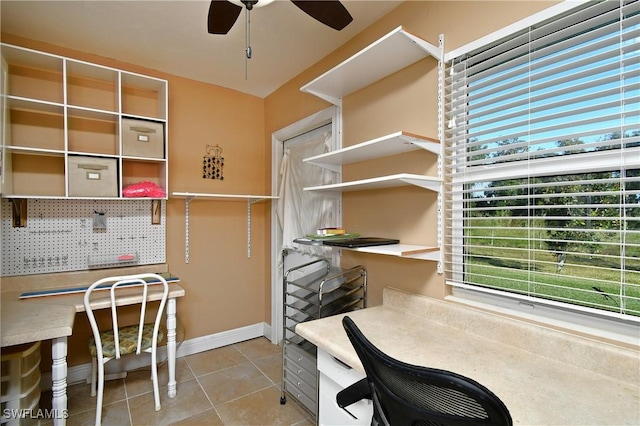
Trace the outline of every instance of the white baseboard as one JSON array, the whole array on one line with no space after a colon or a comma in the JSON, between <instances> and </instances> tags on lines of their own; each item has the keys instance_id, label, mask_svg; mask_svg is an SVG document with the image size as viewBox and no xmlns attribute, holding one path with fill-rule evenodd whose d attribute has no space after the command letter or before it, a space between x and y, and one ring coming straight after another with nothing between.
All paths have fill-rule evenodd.
<instances>
[{"instance_id":1,"label":"white baseboard","mask_svg":"<svg viewBox=\"0 0 640 426\"><path fill-rule=\"evenodd\" d=\"M270 340L271 328L269 324L263 322L239 328L183 341L178 343L176 354L178 358L237 343L259 337L266 337ZM140 356L126 356L118 360L112 360L106 364L105 374L121 371L131 371L146 366L150 364L150 357ZM91 364L87 363L67 368L67 385L85 382L91 373ZM52 385L51 372L42 373L40 384L41 390L45 391L50 390ZM158 348L158 360L166 360L166 347Z\"/></svg>"}]
</instances>

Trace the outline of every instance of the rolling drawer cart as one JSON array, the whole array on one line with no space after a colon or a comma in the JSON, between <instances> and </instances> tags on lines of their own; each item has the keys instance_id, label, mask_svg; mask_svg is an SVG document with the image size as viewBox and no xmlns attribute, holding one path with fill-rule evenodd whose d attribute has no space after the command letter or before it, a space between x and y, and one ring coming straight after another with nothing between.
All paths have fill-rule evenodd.
<instances>
[{"instance_id":1,"label":"rolling drawer cart","mask_svg":"<svg viewBox=\"0 0 640 426\"><path fill-rule=\"evenodd\" d=\"M287 393L296 399L313 414L317 414L318 392L317 351L316 346L295 333L295 326L301 322L317 319L366 307L366 291L367 271L362 265L347 269L334 268L328 259L320 258L308 263L291 268L283 274L283 377L280 403L285 405ZM285 249L283 256L288 255Z\"/></svg>"}]
</instances>

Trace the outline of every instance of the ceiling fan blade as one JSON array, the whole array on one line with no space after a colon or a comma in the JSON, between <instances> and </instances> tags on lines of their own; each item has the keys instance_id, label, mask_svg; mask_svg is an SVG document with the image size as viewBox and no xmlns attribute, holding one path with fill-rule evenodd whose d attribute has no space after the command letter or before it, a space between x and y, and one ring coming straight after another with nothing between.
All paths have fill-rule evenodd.
<instances>
[{"instance_id":1,"label":"ceiling fan blade","mask_svg":"<svg viewBox=\"0 0 640 426\"><path fill-rule=\"evenodd\" d=\"M212 0L210 6L208 16L208 33L213 34L227 34L236 21L242 10L242 7L225 0Z\"/></svg>"},{"instance_id":2,"label":"ceiling fan blade","mask_svg":"<svg viewBox=\"0 0 640 426\"><path fill-rule=\"evenodd\" d=\"M339 0L322 0L318 1L312 0L291 0L296 6L313 18L330 27L339 31L348 25L353 19L351 15Z\"/></svg>"}]
</instances>

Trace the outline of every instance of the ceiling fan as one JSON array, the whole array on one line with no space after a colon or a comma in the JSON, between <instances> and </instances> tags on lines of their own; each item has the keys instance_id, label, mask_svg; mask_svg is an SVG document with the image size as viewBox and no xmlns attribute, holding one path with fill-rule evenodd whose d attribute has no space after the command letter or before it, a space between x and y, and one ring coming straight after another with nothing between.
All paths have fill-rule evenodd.
<instances>
[{"instance_id":1,"label":"ceiling fan","mask_svg":"<svg viewBox=\"0 0 640 426\"><path fill-rule=\"evenodd\" d=\"M212 0L209 9L207 25L208 25L208 33L222 35L227 34L232 28L244 7L246 10L245 40L246 38L245 79L248 79L248 69L247 60L252 58L252 49L250 43L250 12L254 7L258 8L272 3L275 0ZM322 23L336 30L340 31L350 23L353 19L351 15L339 0L291 0L295 5L310 16Z\"/></svg>"},{"instance_id":2,"label":"ceiling fan","mask_svg":"<svg viewBox=\"0 0 640 426\"><path fill-rule=\"evenodd\" d=\"M261 7L273 2L273 0L212 0L210 6L208 16L208 32L211 34L227 34L234 25L244 6L247 10L247 14L255 7ZM351 15L339 0L291 0L296 6L313 18L326 25L336 30L340 31L350 23L353 19Z\"/></svg>"}]
</instances>

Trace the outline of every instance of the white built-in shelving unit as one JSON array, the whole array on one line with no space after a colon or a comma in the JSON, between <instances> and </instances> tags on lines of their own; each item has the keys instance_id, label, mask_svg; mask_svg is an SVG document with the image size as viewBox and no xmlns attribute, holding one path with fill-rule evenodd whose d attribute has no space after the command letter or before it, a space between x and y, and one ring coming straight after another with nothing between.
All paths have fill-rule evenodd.
<instances>
[{"instance_id":1,"label":"white built-in shelving unit","mask_svg":"<svg viewBox=\"0 0 640 426\"><path fill-rule=\"evenodd\" d=\"M91 198L124 199L122 189L129 184L147 181L157 185L165 192L163 197L151 197L166 199L168 184L167 143L168 127L168 85L166 80L138 74L8 44L0 44L0 53L2 57L2 180L1 191L4 198ZM82 158L104 160L115 165L112 196L76 196L70 189L70 164L74 158ZM122 120L137 120L142 123L152 123L160 129L163 147L158 155L125 155Z\"/></svg>"},{"instance_id":2,"label":"white built-in shelving unit","mask_svg":"<svg viewBox=\"0 0 640 426\"><path fill-rule=\"evenodd\" d=\"M420 60L430 57L439 62L439 80L441 89L443 74L444 37L440 35L438 47L410 33L402 27L398 27L338 65L302 87L301 91L312 94L336 105L341 105L343 97L363 88ZM305 162L337 172L341 171L343 165L367 161L418 150L425 150L439 156L439 176L428 176L416 174L402 173L359 180L304 188L305 191L321 191L342 192L392 188L408 185L414 185L438 193L439 210L441 211L442 177L441 173L442 139L440 113L438 119L438 138L432 138L401 131L327 153L304 159ZM429 246L400 244L357 248L348 250L441 262L441 214L438 214L438 241L436 245ZM440 89L438 103L440 111L442 105L442 94ZM297 242L304 243L305 239L301 238Z\"/></svg>"}]
</instances>

